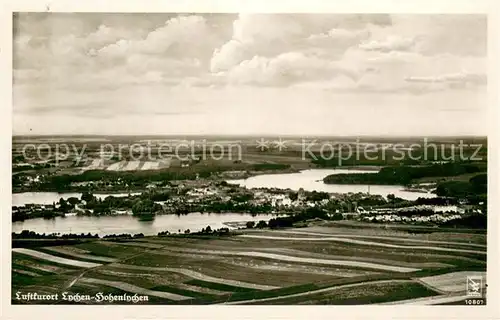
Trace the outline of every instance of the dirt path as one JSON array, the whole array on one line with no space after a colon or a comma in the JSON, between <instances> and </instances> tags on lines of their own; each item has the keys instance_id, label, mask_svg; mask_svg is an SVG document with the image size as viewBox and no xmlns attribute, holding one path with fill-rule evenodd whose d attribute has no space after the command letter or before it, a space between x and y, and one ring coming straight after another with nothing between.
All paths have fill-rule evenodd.
<instances>
[{"instance_id":1,"label":"dirt path","mask_svg":"<svg viewBox=\"0 0 500 320\"><path fill-rule=\"evenodd\" d=\"M451 252L482 254L486 255L486 251L471 250L463 249L444 248L440 247L422 246L408 246L391 244L368 241L359 240L337 237L325 237L321 238L303 237L281 237L271 236L249 235L239 235L238 237L252 238L259 239L275 240L296 241L327 241L342 242L363 245L375 246L392 248L396 248L416 250L429 250Z\"/></svg>"},{"instance_id":2,"label":"dirt path","mask_svg":"<svg viewBox=\"0 0 500 320\"><path fill-rule=\"evenodd\" d=\"M246 256L254 257L293 262L306 263L311 263L329 265L343 266L382 270L400 272L411 272L418 271L421 269L415 268L387 265L375 263L357 261L311 258L298 257L279 254L250 251L223 251L209 250L185 249L169 248L168 250L184 252L188 252L205 253L217 255L223 255Z\"/></svg>"},{"instance_id":3,"label":"dirt path","mask_svg":"<svg viewBox=\"0 0 500 320\"><path fill-rule=\"evenodd\" d=\"M192 299L194 298L171 293L159 291L155 291L133 285L125 282L117 281L112 281L93 278L82 278L78 280L85 283L99 284L120 289L129 292L144 295L150 296L154 296L171 300L178 301Z\"/></svg>"},{"instance_id":4,"label":"dirt path","mask_svg":"<svg viewBox=\"0 0 500 320\"><path fill-rule=\"evenodd\" d=\"M392 283L399 283L412 282L412 280L401 280L380 280L360 282L359 283L343 285L331 287L310 291L294 294L284 295L276 297L267 298L261 299L256 299L240 301L228 302L221 304L232 305L236 305L252 303L256 303L277 300L288 298L302 297L310 295L318 294L336 290L341 289L355 287L365 285L377 284Z\"/></svg>"},{"instance_id":5,"label":"dirt path","mask_svg":"<svg viewBox=\"0 0 500 320\"><path fill-rule=\"evenodd\" d=\"M447 292L442 290L436 287L435 286L428 283L419 278L415 278L414 280L423 286L433 291L438 292L438 293L444 295L449 293Z\"/></svg>"},{"instance_id":6,"label":"dirt path","mask_svg":"<svg viewBox=\"0 0 500 320\"><path fill-rule=\"evenodd\" d=\"M77 282L89 271L100 267L104 265L100 264L93 267L85 270L74 278L73 280L69 281L68 282L64 287L66 290L73 286L76 282ZM143 255L147 252L142 252L131 256L120 259L115 259L115 262L122 262L136 257L138 256Z\"/></svg>"},{"instance_id":7,"label":"dirt path","mask_svg":"<svg viewBox=\"0 0 500 320\"><path fill-rule=\"evenodd\" d=\"M388 302L379 304L380 305L430 305L441 304L445 303L456 302L463 300L469 297L467 295L459 294L458 295L454 294L449 294L447 295L442 295L427 297L412 299Z\"/></svg>"},{"instance_id":8,"label":"dirt path","mask_svg":"<svg viewBox=\"0 0 500 320\"><path fill-rule=\"evenodd\" d=\"M73 252L69 250L66 250L62 248L52 247L43 247L43 249L71 256L77 258L85 259L103 262L114 262L118 259L110 258L111 257L96 256L85 254L81 254Z\"/></svg>"},{"instance_id":9,"label":"dirt path","mask_svg":"<svg viewBox=\"0 0 500 320\"><path fill-rule=\"evenodd\" d=\"M146 242L117 242L107 241L106 244L110 244L115 245L141 247L153 249L156 249L161 248L165 246L164 244L158 244Z\"/></svg>"},{"instance_id":10,"label":"dirt path","mask_svg":"<svg viewBox=\"0 0 500 320\"><path fill-rule=\"evenodd\" d=\"M349 234L322 233L314 232L303 231L297 230L298 231L286 230L276 230L272 232L289 234L304 235L311 235L329 237L337 237L373 239L388 240L401 241L405 241L418 243L439 244L444 244L461 246L465 246L483 248L487 248L487 245L471 243L463 242L440 241L434 240L430 240L416 239L401 237L377 236Z\"/></svg>"},{"instance_id":11,"label":"dirt path","mask_svg":"<svg viewBox=\"0 0 500 320\"><path fill-rule=\"evenodd\" d=\"M110 265L113 267L136 270L153 271L158 271L179 273L190 277L195 279L217 283L240 287L255 289L260 290L266 290L277 289L280 287L266 285L262 285L244 282L233 280L217 278L206 275L195 271L184 269L177 268L157 267L150 267L121 264L117 264L119 263Z\"/></svg>"},{"instance_id":12,"label":"dirt path","mask_svg":"<svg viewBox=\"0 0 500 320\"><path fill-rule=\"evenodd\" d=\"M351 256L328 254L319 253L315 252L305 251L295 249L279 248L261 248L258 250L265 251L270 251L274 253L278 253L283 254L303 257L310 258L318 258L344 260L353 260L357 261L364 262L376 263L384 265L394 265L404 267L423 269L430 268L440 268L453 267L453 265L437 262L408 262L399 260L383 259L374 258L363 256L357 256L355 257ZM240 249L245 251L245 248Z\"/></svg>"},{"instance_id":13,"label":"dirt path","mask_svg":"<svg viewBox=\"0 0 500 320\"><path fill-rule=\"evenodd\" d=\"M13 248L12 251L15 252L31 256L37 258L57 263L62 264L79 267L86 268L93 268L101 265L101 264L89 262L74 260L55 256L45 253L29 249L23 248Z\"/></svg>"},{"instance_id":14,"label":"dirt path","mask_svg":"<svg viewBox=\"0 0 500 320\"><path fill-rule=\"evenodd\" d=\"M37 277L41 276L40 274L33 272L25 270L19 269L15 269L15 268L11 270L14 272L16 272L20 274L27 275L33 277Z\"/></svg>"}]
</instances>

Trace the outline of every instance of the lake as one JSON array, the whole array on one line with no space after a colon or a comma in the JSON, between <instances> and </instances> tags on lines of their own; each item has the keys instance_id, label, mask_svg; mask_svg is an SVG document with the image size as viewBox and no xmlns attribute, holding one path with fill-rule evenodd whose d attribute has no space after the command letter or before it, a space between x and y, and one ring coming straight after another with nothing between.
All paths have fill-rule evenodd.
<instances>
[{"instance_id":1,"label":"lake","mask_svg":"<svg viewBox=\"0 0 500 320\"><path fill-rule=\"evenodd\" d=\"M324 184L323 178L331 174L356 173L374 173L379 171L365 170L335 169L309 169L297 173L275 174L267 174L255 176L245 179L231 180L227 180L228 183L236 184L250 188L276 188L298 190L302 188L307 191L317 191L333 193L347 193L351 192L355 193L360 192L381 195L385 197L389 194L393 194L397 197L409 200L415 200L419 197L428 198L435 197L435 194L424 192L419 192L405 191L403 186L393 185L358 185L336 184Z\"/></svg>"},{"instance_id":2,"label":"lake","mask_svg":"<svg viewBox=\"0 0 500 320\"><path fill-rule=\"evenodd\" d=\"M28 204L51 204L54 202L58 202L61 197L66 200L71 197L75 197L79 199L83 193L68 193L46 192L24 192L22 193L16 193L12 194L12 206L22 206ZM104 199L108 196L121 197L128 196L128 193L102 194L96 193L93 195L100 199ZM130 193L130 195L137 195L141 193L135 192L134 193Z\"/></svg>"},{"instance_id":3,"label":"lake","mask_svg":"<svg viewBox=\"0 0 500 320\"><path fill-rule=\"evenodd\" d=\"M12 232L20 233L23 230L30 230L39 233L74 233L78 234L85 233L96 233L100 236L125 233L133 234L142 233L145 235L155 235L161 231L168 231L172 233L177 233L179 229L183 232L188 228L192 232L200 231L209 225L212 229L216 229L229 226L224 225L225 222L232 222L253 221L257 222L261 220L268 221L277 215L265 214L253 216L249 214L227 213L216 214L216 213L190 213L187 215L157 215L153 221L140 221L135 217L128 215L106 216L101 217L79 216L58 217L53 219L36 218L12 223Z\"/></svg>"},{"instance_id":4,"label":"lake","mask_svg":"<svg viewBox=\"0 0 500 320\"><path fill-rule=\"evenodd\" d=\"M310 169L296 173L274 174L265 174L251 177L247 179L231 180L227 180L227 182L241 185L250 188L277 188L297 190L301 188L307 191L320 191L333 193L366 192L386 196L391 193L398 197L409 200L415 200L419 197L435 197L435 194L423 192L419 192L405 191L403 186L383 185L360 185L326 184L321 180L328 175L332 174L351 173L373 173L378 171L366 170L334 169ZM12 193L12 206L20 206L32 203L39 204L51 204L60 200L60 198L67 199L71 197L81 198L81 193L34 192ZM96 192L95 196L102 199L108 196L122 197L129 195L126 193L115 193L97 194ZM136 192L129 194L134 195L141 194Z\"/></svg>"},{"instance_id":5,"label":"lake","mask_svg":"<svg viewBox=\"0 0 500 320\"><path fill-rule=\"evenodd\" d=\"M60 217L48 220L40 218L17 222L13 222L12 228L13 232L19 232L23 230L30 230L40 233L97 233L101 236L109 234L128 233L142 233L146 235L154 235L161 231L178 232L179 229L184 230L198 231L209 225L214 229L224 227L223 222L270 220L275 215L260 215L253 217L249 214L235 214L231 213L215 214L190 213L184 216L170 215L159 215L152 221L141 221L130 215L107 216L101 217L74 216ZM301 188L308 191L320 191L334 193L367 192L384 196L394 194L398 197L415 201L418 197L435 197L430 193L404 191L402 186L358 185L344 185L326 184L321 180L329 174L342 173L367 173L376 171L337 169L312 169L302 171L298 173L274 174L264 174L240 180L228 180L228 182L242 185L248 188L277 188L297 190ZM80 197L82 193L31 192L13 194L12 201L15 206L24 205L28 203L49 204L56 202L61 198ZM127 196L126 192L121 194L94 194L101 199L110 195L118 197Z\"/></svg>"}]
</instances>

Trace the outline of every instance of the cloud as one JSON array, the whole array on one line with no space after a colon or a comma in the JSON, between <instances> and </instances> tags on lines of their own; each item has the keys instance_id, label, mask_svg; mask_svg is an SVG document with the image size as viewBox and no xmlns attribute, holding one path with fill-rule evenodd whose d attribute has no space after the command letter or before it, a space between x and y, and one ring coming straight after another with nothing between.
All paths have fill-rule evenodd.
<instances>
[{"instance_id":1,"label":"cloud","mask_svg":"<svg viewBox=\"0 0 500 320\"><path fill-rule=\"evenodd\" d=\"M210 71L213 77L203 77L201 81L191 80L190 83L207 85L212 79L214 86L225 83L232 84L283 86L305 83L311 87L315 81L318 88L325 88L326 83L333 85L336 89L345 88L351 90L389 92L408 91L422 93L458 87L437 84L427 85L405 80L411 76L420 76L458 73L465 68L475 74L485 74L485 58L477 56L455 44L461 35L455 34L454 29L463 30L467 23L472 23L472 29L465 32L470 35L482 34L476 46L481 48L484 41L485 28L484 17L474 16L465 18L458 16L397 16L374 19L370 16L364 19L357 15L316 15L313 20L310 15L281 15L241 15L234 21L232 38L220 47L215 49L210 62ZM485 82L476 81L477 86Z\"/></svg>"},{"instance_id":2,"label":"cloud","mask_svg":"<svg viewBox=\"0 0 500 320\"><path fill-rule=\"evenodd\" d=\"M339 45L340 44L345 48L353 45L357 43L361 40L366 39L370 37L370 32L367 30L351 30L335 28L323 33L315 34L310 35L307 39L310 45L319 45L321 46L329 44Z\"/></svg>"},{"instance_id":3,"label":"cloud","mask_svg":"<svg viewBox=\"0 0 500 320\"><path fill-rule=\"evenodd\" d=\"M207 39L211 37L204 17L194 15L189 16L181 16L168 20L165 25L152 31L143 39L137 40L121 39L114 43L101 48L92 52L92 55L108 57L122 57L129 54L143 53L144 54L162 54L169 53L174 56L198 56ZM203 39L203 41L198 40L197 38Z\"/></svg>"},{"instance_id":4,"label":"cloud","mask_svg":"<svg viewBox=\"0 0 500 320\"><path fill-rule=\"evenodd\" d=\"M290 47L298 39L305 34L301 24L288 15L272 14L240 14L237 19L233 22L233 31L232 38L228 41L220 48L215 48L210 64L210 72L214 72L226 71L244 61L251 59L255 56L272 56L283 52L285 47Z\"/></svg>"},{"instance_id":5,"label":"cloud","mask_svg":"<svg viewBox=\"0 0 500 320\"><path fill-rule=\"evenodd\" d=\"M402 86L415 85L416 81L405 81L409 77L419 77L458 73L463 69L474 74L485 74L480 62L477 67L468 63L472 56L481 57L479 50L485 41L485 18L480 16L395 15L265 14L241 14L232 19L231 15L166 15L162 24L159 16L153 15L151 21L132 15L92 15L88 20L77 14L59 15L19 15L15 40L15 83L46 82L53 89L58 87L88 90L93 87L112 88L121 85L161 84L168 85L218 86L228 84L287 86L302 83L317 83L319 88L325 84L335 82L334 78L343 75L357 88L375 88L378 82L384 92L393 84L396 92ZM460 38L469 44L476 40L476 52L462 48ZM55 32L49 32L51 27L61 27ZM33 27L33 20L41 26L37 29ZM448 55L449 62L440 57ZM440 61L441 65L431 61Z\"/></svg>"},{"instance_id":6,"label":"cloud","mask_svg":"<svg viewBox=\"0 0 500 320\"><path fill-rule=\"evenodd\" d=\"M419 76L421 77L411 76L405 78L405 81L412 83L423 83L438 84L443 84L450 88L466 88L464 87L472 88L485 85L487 81L486 75L482 74L472 74L464 72L459 72L461 73L446 74L430 76Z\"/></svg>"},{"instance_id":7,"label":"cloud","mask_svg":"<svg viewBox=\"0 0 500 320\"><path fill-rule=\"evenodd\" d=\"M433 14L429 15L392 15L392 25L388 27L372 26L371 29L373 40L386 43L388 38L403 40L413 41L413 45L400 49L412 51L429 56L443 54L450 54L460 56L486 56L487 52L486 48L487 40L487 19L486 15L463 14L461 15L446 15Z\"/></svg>"},{"instance_id":8,"label":"cloud","mask_svg":"<svg viewBox=\"0 0 500 320\"><path fill-rule=\"evenodd\" d=\"M404 38L397 36L390 36L385 39L380 41L376 40L373 40L362 42L358 47L363 50L372 51L390 52L395 51L411 51L415 44L415 40L412 38Z\"/></svg>"},{"instance_id":9,"label":"cloud","mask_svg":"<svg viewBox=\"0 0 500 320\"><path fill-rule=\"evenodd\" d=\"M26 24L27 20L34 20L42 24L41 29L45 29L44 18L21 15L17 24L19 29L14 40L14 82L25 84L43 82L47 88L54 90L58 88L71 88L75 90L84 90L113 88L122 85L144 85L154 83L162 83L169 86L181 83L183 78L206 72L209 59L215 47L223 43L212 22L199 15L180 15L168 18L165 22L150 29L136 28L134 24L127 23L116 25L116 15L111 19L99 19L95 27L83 26L67 29L74 31L65 33L60 30L53 36L49 33L44 34L29 28L30 32L21 33L32 24ZM55 16L51 21L56 25L74 21L71 25L91 21L77 15ZM126 22L129 16L124 15Z\"/></svg>"},{"instance_id":10,"label":"cloud","mask_svg":"<svg viewBox=\"0 0 500 320\"><path fill-rule=\"evenodd\" d=\"M324 80L329 80L341 75L353 78L355 75L339 66L334 62L296 52L285 53L273 58L268 58L256 56L249 60L244 61L226 73L218 74L225 76L230 84L248 84L278 86L287 86L294 83L301 82Z\"/></svg>"},{"instance_id":11,"label":"cloud","mask_svg":"<svg viewBox=\"0 0 500 320\"><path fill-rule=\"evenodd\" d=\"M65 106L88 111L84 105L109 114L121 108L130 113L139 106L156 114L174 112L162 109L171 98L168 94L177 87L184 92L210 92L213 88L219 92L236 87L252 87L262 91L266 87L282 90L284 95L299 88L324 93L412 93L421 95L441 91L468 91L481 90L486 83L486 17L470 15L391 15L311 14L172 14L143 15L131 14L17 14L15 19L14 42L14 99L17 111L55 107L54 112L63 112ZM150 110L143 106L139 99L157 107ZM200 104L216 104L201 99ZM134 92L137 97L130 97L129 92ZM78 100L81 93L86 99Z\"/></svg>"},{"instance_id":12,"label":"cloud","mask_svg":"<svg viewBox=\"0 0 500 320\"><path fill-rule=\"evenodd\" d=\"M240 14L232 26L232 37L223 45L215 50L210 63L211 72L226 71L242 62L257 56L271 58L287 52L310 51L318 49L324 53L328 51L343 51L352 45L369 36L369 32L363 30L368 24L385 25L390 23L390 18L385 15L371 15L291 14Z\"/></svg>"},{"instance_id":13,"label":"cloud","mask_svg":"<svg viewBox=\"0 0 500 320\"><path fill-rule=\"evenodd\" d=\"M219 49L215 49L213 56L210 63L210 72L214 73L228 70L237 65L241 62L244 61L246 56L248 56L246 46L245 44L237 40L233 39L226 43Z\"/></svg>"},{"instance_id":14,"label":"cloud","mask_svg":"<svg viewBox=\"0 0 500 320\"><path fill-rule=\"evenodd\" d=\"M102 23L95 31L89 34L84 38L82 39L85 44L85 50L90 50L104 47L125 38L132 39L138 38L141 34L140 32L132 30L122 27L116 27L112 28Z\"/></svg>"}]
</instances>

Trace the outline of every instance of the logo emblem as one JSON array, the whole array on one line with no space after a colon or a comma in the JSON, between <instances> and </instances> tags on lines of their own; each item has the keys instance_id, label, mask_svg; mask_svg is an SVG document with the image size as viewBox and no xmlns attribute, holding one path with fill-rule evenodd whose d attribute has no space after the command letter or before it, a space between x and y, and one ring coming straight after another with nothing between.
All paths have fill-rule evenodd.
<instances>
[{"instance_id":1,"label":"logo emblem","mask_svg":"<svg viewBox=\"0 0 500 320\"><path fill-rule=\"evenodd\" d=\"M482 277L480 276L467 276L467 283L466 290L467 296L474 297L482 297Z\"/></svg>"}]
</instances>

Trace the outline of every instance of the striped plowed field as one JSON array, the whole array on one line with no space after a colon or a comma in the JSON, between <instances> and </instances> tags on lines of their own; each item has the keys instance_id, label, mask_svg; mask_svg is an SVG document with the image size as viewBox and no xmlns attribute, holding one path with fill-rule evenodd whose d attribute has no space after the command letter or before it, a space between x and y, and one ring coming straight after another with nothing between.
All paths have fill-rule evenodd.
<instances>
[{"instance_id":1,"label":"striped plowed field","mask_svg":"<svg viewBox=\"0 0 500 320\"><path fill-rule=\"evenodd\" d=\"M485 234L450 233L449 239L444 232L412 235L398 230L346 228L337 226L304 228L279 231L259 230L247 230L235 236L221 237L174 236L164 237L149 237L122 242L101 240L74 245L51 247L13 249L12 282L14 290L28 291L34 288L51 292L65 291L91 294L98 292L123 293L148 295L152 304L399 304L442 304L461 299L464 293L467 276L481 277L486 285L486 255Z\"/></svg>"}]
</instances>

